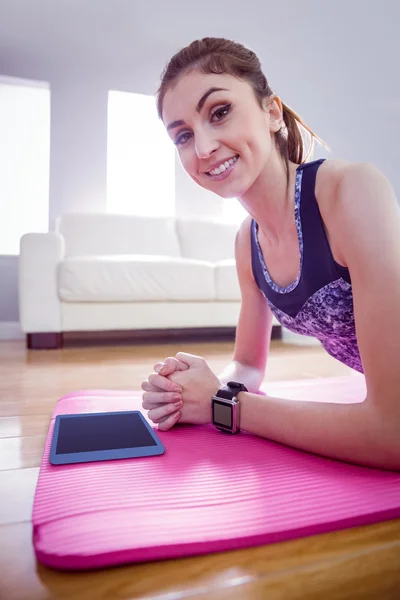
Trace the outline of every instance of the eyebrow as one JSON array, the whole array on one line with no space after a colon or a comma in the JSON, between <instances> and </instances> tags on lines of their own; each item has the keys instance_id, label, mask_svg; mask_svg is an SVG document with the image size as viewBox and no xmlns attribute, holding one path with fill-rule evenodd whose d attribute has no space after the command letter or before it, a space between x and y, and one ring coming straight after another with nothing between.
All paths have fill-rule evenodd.
<instances>
[{"instance_id":1,"label":"eyebrow","mask_svg":"<svg viewBox=\"0 0 400 600\"><path fill-rule=\"evenodd\" d=\"M207 99L212 93L222 91L230 91L225 88L211 87L206 91L200 99L196 107L196 111L199 113L202 109ZM177 120L172 122L167 126L167 130L170 131L169 130L186 124L183 120Z\"/></svg>"}]
</instances>

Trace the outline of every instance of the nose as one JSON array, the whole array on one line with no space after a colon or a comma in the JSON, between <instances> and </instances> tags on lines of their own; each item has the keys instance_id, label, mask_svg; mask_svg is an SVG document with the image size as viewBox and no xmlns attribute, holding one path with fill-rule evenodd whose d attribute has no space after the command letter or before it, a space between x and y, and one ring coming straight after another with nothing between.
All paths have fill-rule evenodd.
<instances>
[{"instance_id":1,"label":"nose","mask_svg":"<svg viewBox=\"0 0 400 600\"><path fill-rule=\"evenodd\" d=\"M215 137L210 135L206 133L196 133L195 140L195 146L196 154L199 159L204 159L208 158L211 154L217 150L218 146L218 142Z\"/></svg>"}]
</instances>

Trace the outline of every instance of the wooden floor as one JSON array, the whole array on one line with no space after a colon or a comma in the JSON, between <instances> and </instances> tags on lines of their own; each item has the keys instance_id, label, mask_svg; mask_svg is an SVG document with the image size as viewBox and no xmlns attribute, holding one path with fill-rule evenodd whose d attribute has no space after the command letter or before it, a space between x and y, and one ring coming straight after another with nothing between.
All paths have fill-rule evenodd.
<instances>
[{"instance_id":1,"label":"wooden floor","mask_svg":"<svg viewBox=\"0 0 400 600\"><path fill-rule=\"evenodd\" d=\"M232 344L227 342L215 343L193 343L128 347L69 348L55 351L26 351L22 342L1 342L0 348L0 600L86 599L117 600L143 598L162 600L284 599L331 600L353 600L360 599L383 600L400 598L400 520L262 547L187 559L129 566L91 573L61 573L49 570L36 563L31 542L31 517L32 503L49 419L58 398L71 391L88 388L129 389L138 388L151 371L155 362L180 350L204 356L216 373L231 359ZM332 359L319 347L297 347L273 341L269 362L267 380L307 378L348 374L349 370Z\"/></svg>"}]
</instances>

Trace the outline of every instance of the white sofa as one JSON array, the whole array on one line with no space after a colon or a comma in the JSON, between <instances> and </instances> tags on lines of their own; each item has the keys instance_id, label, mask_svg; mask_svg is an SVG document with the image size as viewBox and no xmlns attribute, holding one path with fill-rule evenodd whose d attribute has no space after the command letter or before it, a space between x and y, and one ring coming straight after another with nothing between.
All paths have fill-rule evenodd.
<instances>
[{"instance_id":1,"label":"white sofa","mask_svg":"<svg viewBox=\"0 0 400 600\"><path fill-rule=\"evenodd\" d=\"M234 245L237 226L213 221L186 219L139 217L126 215L77 213L64 215L57 220L55 231L47 233L28 233L21 238L19 268L19 299L21 328L26 335L28 348L54 348L62 345L63 339L68 332L152 332L158 334L169 331L195 329L201 332L206 328L235 328L240 308L240 292L235 268Z\"/></svg>"}]
</instances>

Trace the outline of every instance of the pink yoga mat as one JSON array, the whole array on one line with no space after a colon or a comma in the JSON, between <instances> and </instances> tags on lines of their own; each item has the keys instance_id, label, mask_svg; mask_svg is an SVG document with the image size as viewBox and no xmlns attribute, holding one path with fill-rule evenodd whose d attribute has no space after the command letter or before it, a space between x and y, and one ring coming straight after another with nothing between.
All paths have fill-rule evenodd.
<instances>
[{"instance_id":1,"label":"pink yoga mat","mask_svg":"<svg viewBox=\"0 0 400 600\"><path fill-rule=\"evenodd\" d=\"M234 436L221 433L210 426L179 426L168 432L158 432L166 448L164 456L73 465L51 466L48 458L54 419L57 414L140 409L141 392L95 391L75 392L61 398L56 406L50 426L37 486L33 510L33 543L38 560L47 566L60 569L90 569L135 562L182 557L261 545L400 517L400 474L353 466L302 452L244 433ZM354 402L364 399L365 381L360 375L348 378L311 380L269 385L266 390L276 396L298 399Z\"/></svg>"}]
</instances>

